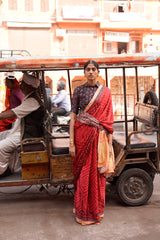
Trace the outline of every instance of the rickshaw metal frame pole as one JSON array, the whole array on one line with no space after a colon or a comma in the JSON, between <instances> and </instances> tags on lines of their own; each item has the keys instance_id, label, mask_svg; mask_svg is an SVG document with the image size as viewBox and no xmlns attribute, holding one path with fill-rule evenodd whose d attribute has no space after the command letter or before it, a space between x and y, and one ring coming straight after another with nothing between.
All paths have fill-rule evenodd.
<instances>
[{"instance_id":1,"label":"rickshaw metal frame pole","mask_svg":"<svg viewBox=\"0 0 160 240\"><path fill-rule=\"evenodd\" d=\"M139 91L138 78L138 69L136 65L135 69L135 73L136 83L136 92L137 102L139 102ZM138 124L136 120L134 120L133 125L134 132L135 130L136 132L138 128Z\"/></svg>"},{"instance_id":2,"label":"rickshaw metal frame pole","mask_svg":"<svg viewBox=\"0 0 160 240\"><path fill-rule=\"evenodd\" d=\"M136 83L136 92L137 98L137 102L139 102L139 91L138 78L138 69L136 65L135 69Z\"/></svg>"},{"instance_id":3,"label":"rickshaw metal frame pole","mask_svg":"<svg viewBox=\"0 0 160 240\"><path fill-rule=\"evenodd\" d=\"M105 73L106 85L108 88L108 70L109 69L105 68Z\"/></svg>"},{"instance_id":4,"label":"rickshaw metal frame pole","mask_svg":"<svg viewBox=\"0 0 160 240\"><path fill-rule=\"evenodd\" d=\"M47 111L47 95L45 89L45 75L43 70L41 71L42 83L42 90L44 98L44 110L46 114ZM47 148L48 157L50 157L49 144L49 137L47 132L45 130L44 135L45 133L45 137ZM44 122L46 125L46 119L47 121L48 115L50 113L44 115ZM52 131L51 126L52 125L49 125L50 129L50 131ZM45 125L44 129L46 127Z\"/></svg>"},{"instance_id":5,"label":"rickshaw metal frame pole","mask_svg":"<svg viewBox=\"0 0 160 240\"><path fill-rule=\"evenodd\" d=\"M72 101L72 97L71 84L70 74L70 70L68 68L67 70L68 82L69 86L70 100L71 103Z\"/></svg>"},{"instance_id":6,"label":"rickshaw metal frame pole","mask_svg":"<svg viewBox=\"0 0 160 240\"><path fill-rule=\"evenodd\" d=\"M123 67L123 82L124 96L124 106L125 120L125 129L126 143L126 147L128 147L128 130L127 115L127 106L126 91L126 78L125 71L125 67Z\"/></svg>"}]
</instances>

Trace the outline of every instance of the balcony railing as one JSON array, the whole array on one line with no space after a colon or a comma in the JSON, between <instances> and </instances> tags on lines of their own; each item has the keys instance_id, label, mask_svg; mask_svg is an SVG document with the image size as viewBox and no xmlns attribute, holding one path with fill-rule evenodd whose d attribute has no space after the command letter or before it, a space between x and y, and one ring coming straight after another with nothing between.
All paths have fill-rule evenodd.
<instances>
[{"instance_id":1,"label":"balcony railing","mask_svg":"<svg viewBox=\"0 0 160 240\"><path fill-rule=\"evenodd\" d=\"M149 15L145 14L145 5L144 1L142 2L136 2L130 1L131 4L129 8L128 1L121 2L123 1L105 1L105 0L102 2L101 13L101 19L104 20L111 21L109 22L116 21L120 22L127 21L142 21L149 20L151 19L151 15Z\"/></svg>"}]
</instances>

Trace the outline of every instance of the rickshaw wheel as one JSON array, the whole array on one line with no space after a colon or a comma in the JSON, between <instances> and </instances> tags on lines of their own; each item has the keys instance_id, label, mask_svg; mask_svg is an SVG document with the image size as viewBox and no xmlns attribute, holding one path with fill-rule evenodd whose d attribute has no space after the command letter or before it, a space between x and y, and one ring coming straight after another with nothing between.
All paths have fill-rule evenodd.
<instances>
[{"instance_id":1,"label":"rickshaw wheel","mask_svg":"<svg viewBox=\"0 0 160 240\"><path fill-rule=\"evenodd\" d=\"M137 206L145 204L148 201L152 194L153 190L153 182L151 176L145 171L141 169L137 168L133 168L125 171L121 174L117 181L117 183L116 185L118 194L122 202L123 202L128 205L133 206Z\"/></svg>"}]
</instances>

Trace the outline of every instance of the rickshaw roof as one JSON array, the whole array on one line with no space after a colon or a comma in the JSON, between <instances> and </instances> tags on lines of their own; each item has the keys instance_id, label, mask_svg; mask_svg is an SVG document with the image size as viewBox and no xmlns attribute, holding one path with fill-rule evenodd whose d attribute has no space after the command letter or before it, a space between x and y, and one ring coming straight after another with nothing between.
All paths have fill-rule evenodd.
<instances>
[{"instance_id":1,"label":"rickshaw roof","mask_svg":"<svg viewBox=\"0 0 160 240\"><path fill-rule=\"evenodd\" d=\"M91 59L96 61L99 64L100 68L111 67L111 68L115 67L121 67L125 66L126 67L143 66L147 66L160 64L160 53L153 53L155 54L149 53L141 53L137 54L116 54L100 56L84 56L76 57L70 56L72 57L64 56L55 57L43 56L44 57L36 56L38 57L30 56L20 57L16 58L12 57L8 58L4 58L0 59L0 71L14 71L18 70L22 71L26 70L40 70L59 69L82 68L87 61Z\"/></svg>"}]
</instances>

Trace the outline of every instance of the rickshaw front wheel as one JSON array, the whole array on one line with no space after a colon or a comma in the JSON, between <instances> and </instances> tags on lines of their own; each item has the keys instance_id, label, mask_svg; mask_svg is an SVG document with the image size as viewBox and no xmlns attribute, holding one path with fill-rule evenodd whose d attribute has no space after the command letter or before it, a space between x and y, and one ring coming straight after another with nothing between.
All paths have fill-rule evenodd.
<instances>
[{"instance_id":1,"label":"rickshaw front wheel","mask_svg":"<svg viewBox=\"0 0 160 240\"><path fill-rule=\"evenodd\" d=\"M122 202L130 206L139 206L144 204L148 201L152 194L153 190L153 182L151 177L147 172L142 169L136 168L132 168L124 171L119 177L116 184L117 190L117 192Z\"/></svg>"}]
</instances>

